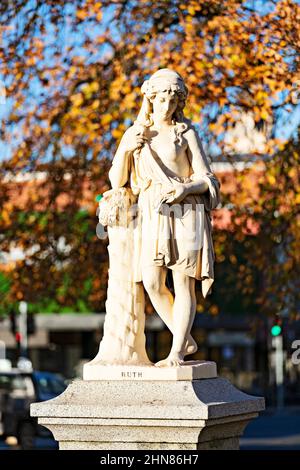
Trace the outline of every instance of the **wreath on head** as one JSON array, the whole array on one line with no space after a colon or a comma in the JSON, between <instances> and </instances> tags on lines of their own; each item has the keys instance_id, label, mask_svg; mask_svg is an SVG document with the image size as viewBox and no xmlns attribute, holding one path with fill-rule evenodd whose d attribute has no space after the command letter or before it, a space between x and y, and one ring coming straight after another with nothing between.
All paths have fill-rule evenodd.
<instances>
[{"instance_id":1,"label":"wreath on head","mask_svg":"<svg viewBox=\"0 0 300 470\"><path fill-rule=\"evenodd\" d=\"M180 76L176 77L176 75L171 81L167 75L166 77L162 76L157 76L144 81L141 87L141 92L144 96L150 100L158 91L163 91L170 90L178 95L178 105L180 109L184 109L186 99L188 94L188 91L183 81ZM160 79L161 83L157 83Z\"/></svg>"}]
</instances>

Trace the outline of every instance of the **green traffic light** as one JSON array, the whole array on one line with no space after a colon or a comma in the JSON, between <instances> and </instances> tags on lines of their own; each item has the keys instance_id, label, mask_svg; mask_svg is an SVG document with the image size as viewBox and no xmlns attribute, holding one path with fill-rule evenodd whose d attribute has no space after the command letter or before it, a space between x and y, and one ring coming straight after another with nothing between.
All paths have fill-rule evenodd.
<instances>
[{"instance_id":1,"label":"green traffic light","mask_svg":"<svg viewBox=\"0 0 300 470\"><path fill-rule=\"evenodd\" d=\"M278 325L274 325L273 327L272 325L271 332L272 336L277 336L281 334L282 328Z\"/></svg>"}]
</instances>

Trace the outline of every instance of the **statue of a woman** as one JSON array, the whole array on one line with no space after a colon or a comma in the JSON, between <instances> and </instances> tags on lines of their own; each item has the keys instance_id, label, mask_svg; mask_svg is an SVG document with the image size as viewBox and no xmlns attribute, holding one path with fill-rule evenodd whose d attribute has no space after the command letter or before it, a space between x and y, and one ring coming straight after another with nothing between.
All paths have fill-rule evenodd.
<instances>
[{"instance_id":1,"label":"statue of a woman","mask_svg":"<svg viewBox=\"0 0 300 470\"><path fill-rule=\"evenodd\" d=\"M136 121L124 134L117 150L109 174L112 188L103 199L103 207L115 197L114 207L127 208L135 201L137 208L134 227L131 223L122 227L111 224L108 230L110 243L109 250L110 258L109 285L106 307L107 311L103 337L98 355L92 362L123 364L150 364L145 349L144 322L144 302L143 289L145 288L156 311L173 334L173 340L171 350L167 358L159 362L156 366L178 366L183 363L186 355L196 352L197 346L190 333L196 311L195 280L201 281L204 298L210 292L214 277L213 273L214 253L211 232L210 211L219 204L219 183L210 168L200 140L195 129L189 120L184 117L183 112L187 96L187 90L182 78L178 73L169 69L160 69L142 84L143 103ZM166 286L167 269L173 270L174 297Z\"/></svg>"}]
</instances>

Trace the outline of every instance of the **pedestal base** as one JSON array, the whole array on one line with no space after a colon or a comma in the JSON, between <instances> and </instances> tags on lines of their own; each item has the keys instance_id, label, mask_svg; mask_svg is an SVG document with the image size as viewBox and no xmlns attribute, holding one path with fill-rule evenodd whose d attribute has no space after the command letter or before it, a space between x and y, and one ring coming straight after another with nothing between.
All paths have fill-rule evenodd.
<instances>
[{"instance_id":1,"label":"pedestal base","mask_svg":"<svg viewBox=\"0 0 300 470\"><path fill-rule=\"evenodd\" d=\"M94 381L75 380L62 395L52 400L31 405L31 415L39 417L39 424L44 425L51 430L61 449L102 450L122 449L133 450L157 450L168 449L172 450L221 449L238 449L240 437L249 421L257 416L259 411L264 410L264 398L247 395L236 389L225 379L214 378L208 379L169 381L139 381L135 380L119 381L106 380Z\"/></svg>"}]
</instances>

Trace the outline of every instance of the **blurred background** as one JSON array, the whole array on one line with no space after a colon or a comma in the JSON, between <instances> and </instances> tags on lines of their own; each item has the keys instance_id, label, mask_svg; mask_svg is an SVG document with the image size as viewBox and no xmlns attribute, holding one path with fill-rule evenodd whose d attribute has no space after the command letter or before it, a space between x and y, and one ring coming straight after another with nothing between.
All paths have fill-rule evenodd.
<instances>
[{"instance_id":1,"label":"blurred background","mask_svg":"<svg viewBox=\"0 0 300 470\"><path fill-rule=\"evenodd\" d=\"M83 364L95 356L101 339L104 320L108 262L107 242L97 238L97 195L110 188L107 173L121 136L136 117L141 104L140 85L158 68L171 67L183 76L189 91L185 115L195 123L213 170L221 181L222 203L213 214L214 240L216 259L213 294L204 301L197 286L197 314L193 331L200 348L193 358L217 361L219 374L247 393L266 396L267 411L247 428L241 446L250 449L300 449L300 369L299 234L300 18L300 2L295 0L254 1L228 0L222 4L215 0L180 1L116 0L3 0L0 6L0 411L0 449L55 447L55 443L28 416L29 403L57 396L74 377L81 377ZM171 336L147 302L147 349L153 362L163 358L170 352Z\"/></svg>"}]
</instances>

